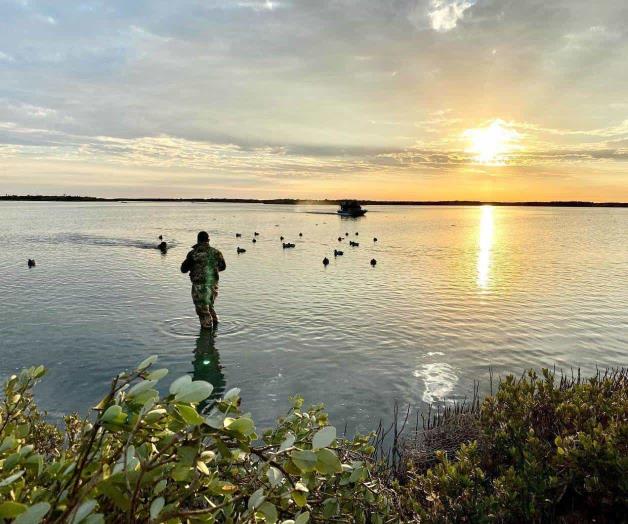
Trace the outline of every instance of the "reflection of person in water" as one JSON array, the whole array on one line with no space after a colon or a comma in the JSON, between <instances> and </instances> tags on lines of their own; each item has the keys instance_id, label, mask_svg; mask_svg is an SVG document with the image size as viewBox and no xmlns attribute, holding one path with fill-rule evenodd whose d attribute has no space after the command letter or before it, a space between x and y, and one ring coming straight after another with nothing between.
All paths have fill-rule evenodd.
<instances>
[{"instance_id":1,"label":"reflection of person in water","mask_svg":"<svg viewBox=\"0 0 628 524\"><path fill-rule=\"evenodd\" d=\"M203 403L198 407L201 412L211 406L212 401L223 396L225 390L226 382L219 359L219 354L215 346L215 331L201 330L198 338L196 342L193 365L193 380L203 380L212 384L214 388L211 396Z\"/></svg>"}]
</instances>

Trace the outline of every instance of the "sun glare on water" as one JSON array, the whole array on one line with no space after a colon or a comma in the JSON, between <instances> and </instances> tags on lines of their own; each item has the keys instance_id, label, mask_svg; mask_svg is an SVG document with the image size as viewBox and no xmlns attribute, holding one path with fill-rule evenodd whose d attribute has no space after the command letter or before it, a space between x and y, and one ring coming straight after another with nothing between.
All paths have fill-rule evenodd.
<instances>
[{"instance_id":1,"label":"sun glare on water","mask_svg":"<svg viewBox=\"0 0 628 524\"><path fill-rule=\"evenodd\" d=\"M499 120L494 120L488 127L465 130L464 135L469 143L468 152L474 155L474 160L479 163L490 165L504 165L508 159L509 154L519 149L519 142L520 136L518 132L512 129L505 127L503 122Z\"/></svg>"}]
</instances>

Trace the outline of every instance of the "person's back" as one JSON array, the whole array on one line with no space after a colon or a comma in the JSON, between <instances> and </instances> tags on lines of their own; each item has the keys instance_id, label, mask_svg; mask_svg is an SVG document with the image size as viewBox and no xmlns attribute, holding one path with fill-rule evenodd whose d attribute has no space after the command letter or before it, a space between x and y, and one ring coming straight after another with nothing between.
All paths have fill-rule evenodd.
<instances>
[{"instance_id":1,"label":"person's back","mask_svg":"<svg viewBox=\"0 0 628 524\"><path fill-rule=\"evenodd\" d=\"M198 237L198 242L188 254L181 266L181 270L184 274L188 272L192 283L192 296L202 328L211 328L218 320L213 305L216 297L220 271L227 269L222 253L209 245L209 235L205 232L199 232Z\"/></svg>"}]
</instances>

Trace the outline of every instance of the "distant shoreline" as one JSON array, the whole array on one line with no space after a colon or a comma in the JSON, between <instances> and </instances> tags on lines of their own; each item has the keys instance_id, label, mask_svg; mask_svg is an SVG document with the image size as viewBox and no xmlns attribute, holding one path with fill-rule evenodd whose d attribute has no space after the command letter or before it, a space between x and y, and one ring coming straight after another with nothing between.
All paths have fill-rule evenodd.
<instances>
[{"instance_id":1,"label":"distant shoreline","mask_svg":"<svg viewBox=\"0 0 628 524\"><path fill-rule=\"evenodd\" d=\"M84 196L73 196L65 195L61 196L47 195L5 195L0 197L0 201L14 201L77 202L176 202L203 203L247 203L289 205L339 205L340 200L332 199L317 200L309 199L255 199L233 198L104 198ZM414 201L371 200L360 200L361 204L366 206L371 205L424 206L479 206L483 205L504 206L553 207L591 207L628 208L628 202L602 202L578 201L532 201L510 202L463 200Z\"/></svg>"}]
</instances>

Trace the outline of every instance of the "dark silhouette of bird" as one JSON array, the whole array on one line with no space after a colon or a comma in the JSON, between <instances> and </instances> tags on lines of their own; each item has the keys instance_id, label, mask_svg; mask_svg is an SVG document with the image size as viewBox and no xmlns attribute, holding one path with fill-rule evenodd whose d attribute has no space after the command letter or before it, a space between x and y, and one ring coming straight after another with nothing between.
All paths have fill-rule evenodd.
<instances>
[{"instance_id":1,"label":"dark silhouette of bird","mask_svg":"<svg viewBox=\"0 0 628 524\"><path fill-rule=\"evenodd\" d=\"M372 267L375 267L377 263L376 259L372 258L374 259L371 259L370 263Z\"/></svg>"},{"instance_id":2,"label":"dark silhouette of bird","mask_svg":"<svg viewBox=\"0 0 628 524\"><path fill-rule=\"evenodd\" d=\"M259 233L258 232L254 232L254 236L259 236Z\"/></svg>"},{"instance_id":3,"label":"dark silhouette of bird","mask_svg":"<svg viewBox=\"0 0 628 524\"><path fill-rule=\"evenodd\" d=\"M238 245L237 250L237 254L245 253L246 251L246 249L242 248L241 249Z\"/></svg>"},{"instance_id":4,"label":"dark silhouette of bird","mask_svg":"<svg viewBox=\"0 0 628 524\"><path fill-rule=\"evenodd\" d=\"M342 256L344 254L343 251L338 250L334 250L334 255L335 257L340 256Z\"/></svg>"},{"instance_id":5,"label":"dark silhouette of bird","mask_svg":"<svg viewBox=\"0 0 628 524\"><path fill-rule=\"evenodd\" d=\"M159 235L158 239L161 240L163 240L163 236L161 235Z\"/></svg>"},{"instance_id":6,"label":"dark silhouette of bird","mask_svg":"<svg viewBox=\"0 0 628 524\"><path fill-rule=\"evenodd\" d=\"M304 236L303 235L300 231L299 236L300 237Z\"/></svg>"},{"instance_id":7,"label":"dark silhouette of bird","mask_svg":"<svg viewBox=\"0 0 628 524\"><path fill-rule=\"evenodd\" d=\"M282 236L280 236L280 240L283 241L284 239L284 237Z\"/></svg>"},{"instance_id":8,"label":"dark silhouette of bird","mask_svg":"<svg viewBox=\"0 0 628 524\"><path fill-rule=\"evenodd\" d=\"M257 241L256 238L253 238L252 241L254 243L258 242Z\"/></svg>"},{"instance_id":9,"label":"dark silhouette of bird","mask_svg":"<svg viewBox=\"0 0 628 524\"><path fill-rule=\"evenodd\" d=\"M331 262L329 260L326 256L323 260L323 265L326 266Z\"/></svg>"},{"instance_id":10,"label":"dark silhouette of bird","mask_svg":"<svg viewBox=\"0 0 628 524\"><path fill-rule=\"evenodd\" d=\"M346 231L345 236L349 236L349 233L347 232Z\"/></svg>"},{"instance_id":11,"label":"dark silhouette of bird","mask_svg":"<svg viewBox=\"0 0 628 524\"><path fill-rule=\"evenodd\" d=\"M158 245L158 249L164 254L167 252L168 248L167 243L164 241L163 241Z\"/></svg>"},{"instance_id":12,"label":"dark silhouette of bird","mask_svg":"<svg viewBox=\"0 0 628 524\"><path fill-rule=\"evenodd\" d=\"M236 233L235 236L237 238L241 238L242 234L241 236L241 233Z\"/></svg>"},{"instance_id":13,"label":"dark silhouette of bird","mask_svg":"<svg viewBox=\"0 0 628 524\"><path fill-rule=\"evenodd\" d=\"M355 247L359 247L359 243L358 242L350 241L350 246Z\"/></svg>"},{"instance_id":14,"label":"dark silhouette of bird","mask_svg":"<svg viewBox=\"0 0 628 524\"><path fill-rule=\"evenodd\" d=\"M35 267L36 265L36 263L34 259L28 259L28 260L27 264L29 268Z\"/></svg>"},{"instance_id":15,"label":"dark silhouette of bird","mask_svg":"<svg viewBox=\"0 0 628 524\"><path fill-rule=\"evenodd\" d=\"M342 237L338 237L338 240L339 242L342 241Z\"/></svg>"},{"instance_id":16,"label":"dark silhouette of bird","mask_svg":"<svg viewBox=\"0 0 628 524\"><path fill-rule=\"evenodd\" d=\"M293 248L295 247L295 244L291 243L283 243L282 246L284 249Z\"/></svg>"}]
</instances>

